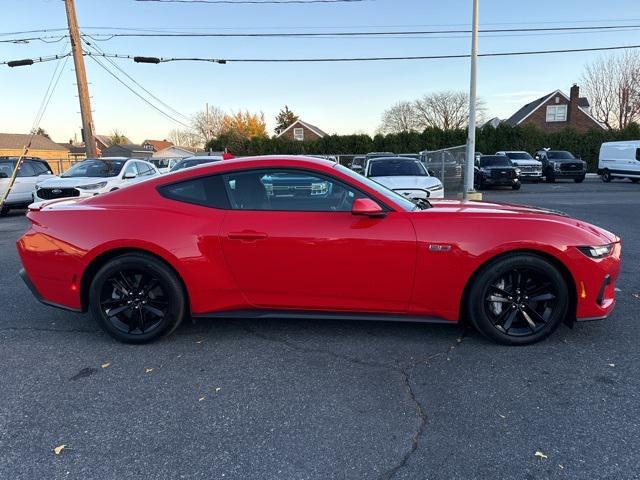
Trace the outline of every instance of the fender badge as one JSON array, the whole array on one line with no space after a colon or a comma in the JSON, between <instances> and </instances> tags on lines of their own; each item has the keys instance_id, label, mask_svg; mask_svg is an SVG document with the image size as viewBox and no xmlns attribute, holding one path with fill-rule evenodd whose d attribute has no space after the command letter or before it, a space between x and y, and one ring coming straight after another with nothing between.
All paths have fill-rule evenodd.
<instances>
[{"instance_id":1,"label":"fender badge","mask_svg":"<svg viewBox=\"0 0 640 480\"><path fill-rule=\"evenodd\" d=\"M434 252L447 252L451 251L452 247L451 245L447 244L430 244L428 247L429 251Z\"/></svg>"}]
</instances>

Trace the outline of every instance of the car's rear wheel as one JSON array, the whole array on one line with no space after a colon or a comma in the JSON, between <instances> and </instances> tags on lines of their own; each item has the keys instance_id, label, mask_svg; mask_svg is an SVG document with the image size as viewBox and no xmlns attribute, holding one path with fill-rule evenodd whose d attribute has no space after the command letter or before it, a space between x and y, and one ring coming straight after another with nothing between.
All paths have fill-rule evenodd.
<instances>
[{"instance_id":1,"label":"car's rear wheel","mask_svg":"<svg viewBox=\"0 0 640 480\"><path fill-rule=\"evenodd\" d=\"M180 280L173 270L153 256L141 253L130 253L115 258L106 263L97 273L90 284L89 297L90 309L98 324L110 335L118 340L128 343L147 343L170 333L181 323L187 312L186 296Z\"/></svg>"},{"instance_id":2,"label":"car's rear wheel","mask_svg":"<svg viewBox=\"0 0 640 480\"><path fill-rule=\"evenodd\" d=\"M518 181L518 183L513 184L512 187L513 190L520 190L521 186L521 185Z\"/></svg>"},{"instance_id":3,"label":"car's rear wheel","mask_svg":"<svg viewBox=\"0 0 640 480\"><path fill-rule=\"evenodd\" d=\"M520 253L503 256L488 264L476 275L467 297L467 309L471 322L483 335L496 342L509 345L524 345L534 343L548 337L563 320L567 314L569 293L565 280L556 267L542 257L532 254Z\"/></svg>"},{"instance_id":4,"label":"car's rear wheel","mask_svg":"<svg viewBox=\"0 0 640 480\"><path fill-rule=\"evenodd\" d=\"M630 178L631 182L636 183L640 182L640 179L638 178Z\"/></svg>"},{"instance_id":5,"label":"car's rear wheel","mask_svg":"<svg viewBox=\"0 0 640 480\"><path fill-rule=\"evenodd\" d=\"M608 169L604 169L601 174L601 178L603 182L607 183L612 181L612 177L611 173Z\"/></svg>"}]
</instances>

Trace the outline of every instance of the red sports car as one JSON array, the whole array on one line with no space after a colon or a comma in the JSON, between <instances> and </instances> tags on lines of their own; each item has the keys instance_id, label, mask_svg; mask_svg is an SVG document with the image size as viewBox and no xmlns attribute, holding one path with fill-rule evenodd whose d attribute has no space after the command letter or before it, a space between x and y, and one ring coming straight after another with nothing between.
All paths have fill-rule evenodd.
<instances>
[{"instance_id":1,"label":"red sports car","mask_svg":"<svg viewBox=\"0 0 640 480\"><path fill-rule=\"evenodd\" d=\"M504 344L527 344L546 338L560 323L604 318L614 309L614 285L620 269L621 240L609 232L557 212L512 205L441 200L416 204L338 164L320 159L280 156L240 159L214 163L155 178L113 192L83 200L60 200L33 205L28 214L32 227L17 243L23 265L22 276L37 297L46 304L81 312L90 311L103 329L118 340L141 344L170 333L187 317L357 319L455 323L466 319L488 338Z\"/></svg>"}]
</instances>

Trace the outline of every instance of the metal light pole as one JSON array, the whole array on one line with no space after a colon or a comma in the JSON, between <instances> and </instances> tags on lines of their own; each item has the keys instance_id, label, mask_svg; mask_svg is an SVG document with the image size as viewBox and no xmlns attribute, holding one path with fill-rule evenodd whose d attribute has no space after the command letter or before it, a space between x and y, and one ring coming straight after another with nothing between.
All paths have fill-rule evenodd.
<instances>
[{"instance_id":1,"label":"metal light pole","mask_svg":"<svg viewBox=\"0 0 640 480\"><path fill-rule=\"evenodd\" d=\"M468 127L468 135L466 149L465 165L463 195L463 199L468 199L468 194L474 191L474 169L475 147L476 121L476 100L477 94L476 90L477 76L478 33L479 0L473 0L472 48L471 55L470 78L470 96Z\"/></svg>"}]
</instances>

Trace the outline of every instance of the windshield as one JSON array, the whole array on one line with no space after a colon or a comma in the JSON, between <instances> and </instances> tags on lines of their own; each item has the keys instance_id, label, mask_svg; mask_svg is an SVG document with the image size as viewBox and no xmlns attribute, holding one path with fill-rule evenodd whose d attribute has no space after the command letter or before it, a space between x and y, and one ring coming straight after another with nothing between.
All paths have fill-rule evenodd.
<instances>
[{"instance_id":1,"label":"windshield","mask_svg":"<svg viewBox=\"0 0 640 480\"><path fill-rule=\"evenodd\" d=\"M402 207L406 211L412 211L420 208L416 204L404 197L378 183L371 180L341 165L336 165L336 169L353 179L368 186L369 187Z\"/></svg>"},{"instance_id":2,"label":"windshield","mask_svg":"<svg viewBox=\"0 0 640 480\"><path fill-rule=\"evenodd\" d=\"M172 158L150 158L152 159L147 159L158 168L165 168L169 167L171 159Z\"/></svg>"},{"instance_id":3,"label":"windshield","mask_svg":"<svg viewBox=\"0 0 640 480\"><path fill-rule=\"evenodd\" d=\"M113 177L118 175L126 162L126 160L116 160L90 159L78 163L73 166L60 177L66 178L89 177Z\"/></svg>"},{"instance_id":4,"label":"windshield","mask_svg":"<svg viewBox=\"0 0 640 480\"><path fill-rule=\"evenodd\" d=\"M570 160L574 160L575 158L570 152L566 151L548 151L547 154L547 158L550 159L556 160L557 159Z\"/></svg>"},{"instance_id":5,"label":"windshield","mask_svg":"<svg viewBox=\"0 0 640 480\"><path fill-rule=\"evenodd\" d=\"M480 167L494 167L496 166L501 167L511 167L512 165L510 161L507 157L501 156L484 156L480 158Z\"/></svg>"},{"instance_id":6,"label":"windshield","mask_svg":"<svg viewBox=\"0 0 640 480\"><path fill-rule=\"evenodd\" d=\"M15 162L11 160L0 160L0 178L9 177L13 176L13 171L15 167Z\"/></svg>"},{"instance_id":7,"label":"windshield","mask_svg":"<svg viewBox=\"0 0 640 480\"><path fill-rule=\"evenodd\" d=\"M396 159L385 159L383 160L372 160L369 165L369 176L372 177L395 176L427 176L427 173L423 165L418 160Z\"/></svg>"},{"instance_id":8,"label":"windshield","mask_svg":"<svg viewBox=\"0 0 640 480\"><path fill-rule=\"evenodd\" d=\"M506 154L510 159L515 160L533 160L533 158L529 153L525 152L506 152Z\"/></svg>"}]
</instances>

